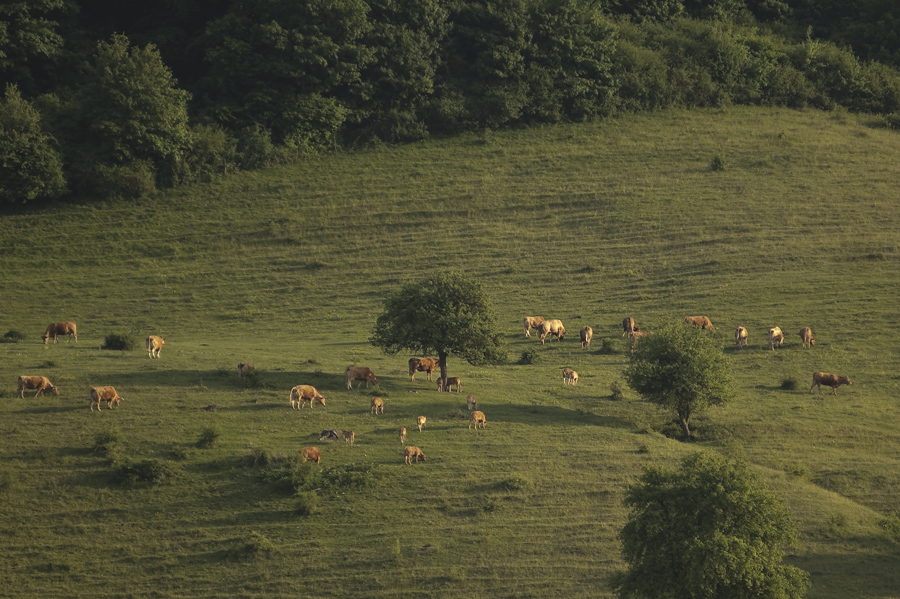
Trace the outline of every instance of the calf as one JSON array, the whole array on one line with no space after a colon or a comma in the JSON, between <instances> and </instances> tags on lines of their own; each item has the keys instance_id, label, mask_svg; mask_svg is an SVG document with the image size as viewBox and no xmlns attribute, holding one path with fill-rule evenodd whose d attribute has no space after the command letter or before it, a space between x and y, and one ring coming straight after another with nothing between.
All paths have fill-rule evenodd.
<instances>
[{"instance_id":1,"label":"calf","mask_svg":"<svg viewBox=\"0 0 900 599\"><path fill-rule=\"evenodd\" d=\"M92 412L95 404L99 412L101 409L101 402L106 401L109 409L113 408L113 405L118 406L123 399L117 393L116 389L111 386L105 386L101 387L93 387L90 391L90 407Z\"/></svg>"},{"instance_id":2,"label":"calf","mask_svg":"<svg viewBox=\"0 0 900 599\"><path fill-rule=\"evenodd\" d=\"M405 427L401 427L399 433L400 440L401 444L405 444L405 442L407 434L407 430Z\"/></svg>"},{"instance_id":3,"label":"calf","mask_svg":"<svg viewBox=\"0 0 900 599\"><path fill-rule=\"evenodd\" d=\"M345 370L347 390L351 389L353 381L365 381L366 385L368 389L370 383L376 386L378 385L378 381L371 369L367 367L358 367L350 366ZM361 382L357 387L361 386Z\"/></svg>"},{"instance_id":4,"label":"calf","mask_svg":"<svg viewBox=\"0 0 900 599\"><path fill-rule=\"evenodd\" d=\"M735 340L736 344L739 348L743 348L747 345L748 333L747 329L743 326L738 326L735 332Z\"/></svg>"},{"instance_id":5,"label":"calf","mask_svg":"<svg viewBox=\"0 0 900 599\"><path fill-rule=\"evenodd\" d=\"M418 462L420 456L424 462L427 458L420 448L412 446L408 446L404 448L404 456L406 464L411 464L414 457L416 462Z\"/></svg>"},{"instance_id":6,"label":"calf","mask_svg":"<svg viewBox=\"0 0 900 599\"><path fill-rule=\"evenodd\" d=\"M320 457L321 457L319 448L315 447L306 447L299 450L304 462L309 461L314 462L319 465L320 462Z\"/></svg>"},{"instance_id":7,"label":"calf","mask_svg":"<svg viewBox=\"0 0 900 599\"><path fill-rule=\"evenodd\" d=\"M238 367L238 375L241 380L245 379L249 374L255 370L253 364L247 363L239 363L237 369Z\"/></svg>"},{"instance_id":8,"label":"calf","mask_svg":"<svg viewBox=\"0 0 900 599\"><path fill-rule=\"evenodd\" d=\"M530 328L538 329L540 325L544 322L544 318L540 316L535 317L525 317L523 321L525 337L530 337Z\"/></svg>"},{"instance_id":9,"label":"calf","mask_svg":"<svg viewBox=\"0 0 900 599\"><path fill-rule=\"evenodd\" d=\"M810 327L804 327L800 330L799 335L801 338L803 346L808 349L815 344L815 340L813 337Z\"/></svg>"},{"instance_id":10,"label":"calf","mask_svg":"<svg viewBox=\"0 0 900 599\"><path fill-rule=\"evenodd\" d=\"M325 398L317 391L315 387L308 385L297 385L291 389L289 397L291 408L302 409L304 403L309 403L309 406L312 410L314 401L325 406Z\"/></svg>"},{"instance_id":11,"label":"calf","mask_svg":"<svg viewBox=\"0 0 900 599\"><path fill-rule=\"evenodd\" d=\"M378 397L373 397L371 401L371 406L370 413L377 415L380 412L383 416L384 412L384 406L382 398Z\"/></svg>"},{"instance_id":12,"label":"calf","mask_svg":"<svg viewBox=\"0 0 900 599\"><path fill-rule=\"evenodd\" d=\"M572 369L566 368L562 368L563 375L564 385L576 385L578 380L578 373Z\"/></svg>"},{"instance_id":13,"label":"calf","mask_svg":"<svg viewBox=\"0 0 900 599\"><path fill-rule=\"evenodd\" d=\"M768 333L768 342L770 347L773 351L776 344L780 346L783 344L784 336L782 330L777 326L770 329Z\"/></svg>"},{"instance_id":14,"label":"calf","mask_svg":"<svg viewBox=\"0 0 900 599\"><path fill-rule=\"evenodd\" d=\"M418 415L416 423L417 422L418 429L421 433L423 427L425 426L427 420L426 416L422 415L424 416L419 416Z\"/></svg>"},{"instance_id":15,"label":"calf","mask_svg":"<svg viewBox=\"0 0 900 599\"><path fill-rule=\"evenodd\" d=\"M630 336L633 331L637 330L636 324L634 318L629 316L624 318L622 323L624 332L623 331L623 336Z\"/></svg>"},{"instance_id":16,"label":"calf","mask_svg":"<svg viewBox=\"0 0 900 599\"><path fill-rule=\"evenodd\" d=\"M166 340L162 337L152 335L147 338L145 343L148 351L148 356L151 358L159 358L161 350Z\"/></svg>"},{"instance_id":17,"label":"calf","mask_svg":"<svg viewBox=\"0 0 900 599\"><path fill-rule=\"evenodd\" d=\"M470 411L478 409L479 405L477 400L474 395L467 395L467 406Z\"/></svg>"},{"instance_id":18,"label":"calf","mask_svg":"<svg viewBox=\"0 0 900 599\"><path fill-rule=\"evenodd\" d=\"M472 426L474 422L475 429L476 431L480 422L483 430L486 426L486 419L484 413L480 411L473 411L470 415L469 430Z\"/></svg>"},{"instance_id":19,"label":"calf","mask_svg":"<svg viewBox=\"0 0 900 599\"><path fill-rule=\"evenodd\" d=\"M457 394L461 391L461 381L460 377L447 377L446 382L442 379L438 379L438 391L445 391L450 392L451 388L455 386Z\"/></svg>"},{"instance_id":20,"label":"calf","mask_svg":"<svg viewBox=\"0 0 900 599\"><path fill-rule=\"evenodd\" d=\"M343 430L342 435L345 442L349 442L352 446L355 441L355 432L350 430Z\"/></svg>"},{"instance_id":21,"label":"calf","mask_svg":"<svg viewBox=\"0 0 900 599\"><path fill-rule=\"evenodd\" d=\"M73 338L77 344L77 328L75 322L57 322L49 324L42 337L43 343L46 345L51 337L54 343L58 343L58 335L68 335L67 343Z\"/></svg>"},{"instance_id":22,"label":"calf","mask_svg":"<svg viewBox=\"0 0 900 599\"><path fill-rule=\"evenodd\" d=\"M836 396L836 389L842 385L851 385L850 377L842 376L820 372L815 372L813 375L813 381L810 390L810 394L817 386L821 395L821 385L831 386L832 390L832 394Z\"/></svg>"},{"instance_id":23,"label":"calf","mask_svg":"<svg viewBox=\"0 0 900 599\"><path fill-rule=\"evenodd\" d=\"M46 376L34 376L22 375L18 377L18 390L20 394L20 398L24 399L24 391L27 389L36 389L35 398L41 395L46 391L50 392L54 395L59 395L58 389L50 381Z\"/></svg>"},{"instance_id":24,"label":"calf","mask_svg":"<svg viewBox=\"0 0 900 599\"><path fill-rule=\"evenodd\" d=\"M683 320L688 324L699 327L705 330L715 330L709 318L705 316L688 316Z\"/></svg>"},{"instance_id":25,"label":"calf","mask_svg":"<svg viewBox=\"0 0 900 599\"><path fill-rule=\"evenodd\" d=\"M580 331L580 335L581 343L583 348L589 348L590 343L592 339L593 332L591 327L585 325Z\"/></svg>"}]
</instances>

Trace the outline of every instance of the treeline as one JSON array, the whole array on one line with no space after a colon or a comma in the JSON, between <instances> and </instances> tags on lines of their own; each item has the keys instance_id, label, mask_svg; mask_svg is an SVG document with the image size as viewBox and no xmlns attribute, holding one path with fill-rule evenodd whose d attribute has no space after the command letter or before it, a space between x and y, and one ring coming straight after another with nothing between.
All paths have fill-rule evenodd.
<instances>
[{"instance_id":1,"label":"treeline","mask_svg":"<svg viewBox=\"0 0 900 599\"><path fill-rule=\"evenodd\" d=\"M900 110L897 37L900 12L889 0L370 0L10 0L0 6L0 204L68 196L137 197L157 189L211 179L237 169L252 169L340 148L417 140L436 134L599 118L621 113L664 108L719 106L732 103L846 109L889 115Z\"/></svg>"}]
</instances>

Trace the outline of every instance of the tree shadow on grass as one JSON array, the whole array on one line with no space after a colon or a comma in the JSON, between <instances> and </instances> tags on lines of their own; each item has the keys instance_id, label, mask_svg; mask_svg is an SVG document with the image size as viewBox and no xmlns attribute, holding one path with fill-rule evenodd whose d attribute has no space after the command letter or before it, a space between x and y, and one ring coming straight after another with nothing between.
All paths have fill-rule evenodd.
<instances>
[{"instance_id":1,"label":"tree shadow on grass","mask_svg":"<svg viewBox=\"0 0 900 599\"><path fill-rule=\"evenodd\" d=\"M547 425L554 426L561 425L574 426L578 425L587 426L595 426L631 430L635 428L633 423L629 420L613 416L604 416L581 410L548 405L525 405L509 404L504 406L499 406L494 415L493 421L535 425Z\"/></svg>"}]
</instances>

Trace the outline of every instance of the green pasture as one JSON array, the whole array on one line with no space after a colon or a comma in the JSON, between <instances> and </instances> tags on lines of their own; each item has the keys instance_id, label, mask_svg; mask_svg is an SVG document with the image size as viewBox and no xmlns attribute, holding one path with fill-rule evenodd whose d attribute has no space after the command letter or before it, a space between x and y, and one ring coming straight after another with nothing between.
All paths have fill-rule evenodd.
<instances>
[{"instance_id":1,"label":"green pasture","mask_svg":"<svg viewBox=\"0 0 900 599\"><path fill-rule=\"evenodd\" d=\"M321 158L129 203L80 203L0 213L0 332L21 331L26 339L0 345L0 597L499 598L611 597L607 576L624 567L616 537L627 516L622 496L649 463L675 467L689 451L713 451L748 460L763 483L783 497L801 534L788 560L812 574L811 598L900 598L900 385L896 332L900 326L900 137L871 118L843 113L736 108L650 114L583 124L481 134ZM386 295L439 269L455 269L478 278L488 291L506 334L508 365L476 367L451 357L448 374L462 377L462 394L438 393L422 372L410 383L404 354L385 356L367 342ZM693 421L695 442L680 442L678 425L625 386L622 372L630 357L620 320L630 314L645 331L688 315L707 315L718 328L713 334L732 361L738 397ZM321 447L323 480L309 515L298 511L299 499L262 464L260 455L282 463L309 444ZM119 484L115 469L127 461L159 460L171 473L160 484ZM563 342L524 338L521 319L533 315L562 319L569 333ZM59 396L19 399L15 380L19 374L46 375L60 388ZM79 342L43 346L40 337L48 322L76 320ZM381 380L380 389L346 389L342 372L350 364L370 366ZM327 405L291 411L287 391L296 384L314 384ZM814 370L850 376L854 384L830 394L808 393ZM89 388L113 384L125 401L115 410L89 411ZM488 429L469 431L465 395L477 395ZM404 465L399 427L427 456L426 463ZM100 350L106 336L115 332L139 342L132 351ZM355 430L356 445L318 441L320 430ZM140 349L148 333L167 338L159 361ZM765 332L776 324L785 331L785 345L771 352ZM120 439L115 457L94 450L103 434ZM749 329L749 347L736 349L732 333L739 324ZM237 363L255 363L257 379L239 382ZM586 324L595 330L591 348L581 349L577 331ZM563 387L561 367L579 371L578 387ZM797 334L809 325L818 343L806 351ZM219 434L213 447L198 448L197 441L210 428ZM385 415L369 415L372 395L384 397ZM519 363L526 350L538 351L535 364ZM414 427L417 415L429 417L422 433Z\"/></svg>"}]
</instances>

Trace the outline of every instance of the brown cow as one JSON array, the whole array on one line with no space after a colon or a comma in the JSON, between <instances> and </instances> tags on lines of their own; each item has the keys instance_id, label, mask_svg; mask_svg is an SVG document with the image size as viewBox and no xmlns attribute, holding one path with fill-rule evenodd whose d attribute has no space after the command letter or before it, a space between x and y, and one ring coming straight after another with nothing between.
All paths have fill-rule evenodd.
<instances>
[{"instance_id":1,"label":"brown cow","mask_svg":"<svg viewBox=\"0 0 900 599\"><path fill-rule=\"evenodd\" d=\"M423 427L425 426L427 420L426 416L422 415L424 416L418 416L417 419L417 423L418 429L421 433Z\"/></svg>"},{"instance_id":2,"label":"brown cow","mask_svg":"<svg viewBox=\"0 0 900 599\"><path fill-rule=\"evenodd\" d=\"M743 348L747 345L748 333L747 329L743 326L738 326L735 332L735 340L736 344L739 348Z\"/></svg>"},{"instance_id":3,"label":"brown cow","mask_svg":"<svg viewBox=\"0 0 900 599\"><path fill-rule=\"evenodd\" d=\"M59 395L58 389L50 381L46 376L34 376L22 375L18 377L18 390L20 394L20 398L24 399L24 390L29 389L36 389L35 398L41 395L46 391L50 392L54 395Z\"/></svg>"},{"instance_id":4,"label":"brown cow","mask_svg":"<svg viewBox=\"0 0 900 599\"><path fill-rule=\"evenodd\" d=\"M412 457L415 458L416 464L419 460L420 456L424 462L427 458L420 448L412 446L408 446L404 448L405 464L411 464Z\"/></svg>"},{"instance_id":5,"label":"brown cow","mask_svg":"<svg viewBox=\"0 0 900 599\"><path fill-rule=\"evenodd\" d=\"M535 317L525 317L523 321L525 337L530 337L530 328L538 329L540 325L544 322L544 318L540 316Z\"/></svg>"},{"instance_id":6,"label":"brown cow","mask_svg":"<svg viewBox=\"0 0 900 599\"><path fill-rule=\"evenodd\" d=\"M105 386L101 387L93 387L90 391L90 407L92 412L94 405L97 405L98 412L101 409L101 402L106 401L109 409L113 408L113 405L118 406L123 399L118 394L115 388L111 386Z\"/></svg>"},{"instance_id":7,"label":"brown cow","mask_svg":"<svg viewBox=\"0 0 900 599\"><path fill-rule=\"evenodd\" d=\"M542 346L548 333L551 337L556 336L561 341L565 336L566 332L562 322L557 319L542 322L538 329L540 336Z\"/></svg>"},{"instance_id":8,"label":"brown cow","mask_svg":"<svg viewBox=\"0 0 900 599\"><path fill-rule=\"evenodd\" d=\"M370 405L371 407L370 412L376 415L380 412L383 416L384 412L384 404L382 398L378 397L373 397Z\"/></svg>"},{"instance_id":9,"label":"brown cow","mask_svg":"<svg viewBox=\"0 0 900 599\"><path fill-rule=\"evenodd\" d=\"M430 382L432 379L432 374L439 366L439 359L433 358L418 358L414 357L409 359L408 365L409 367L409 373L411 381L414 381L414 377L417 372L423 371L427 373L427 378Z\"/></svg>"},{"instance_id":10,"label":"brown cow","mask_svg":"<svg viewBox=\"0 0 900 599\"><path fill-rule=\"evenodd\" d=\"M152 335L147 338L145 343L148 351L148 356L151 358L159 358L161 350L165 342L165 338L158 336Z\"/></svg>"},{"instance_id":11,"label":"brown cow","mask_svg":"<svg viewBox=\"0 0 900 599\"><path fill-rule=\"evenodd\" d=\"M580 331L580 335L581 343L583 348L588 348L592 339L593 332L591 326L584 326Z\"/></svg>"},{"instance_id":12,"label":"brown cow","mask_svg":"<svg viewBox=\"0 0 900 599\"><path fill-rule=\"evenodd\" d=\"M809 348L816 343L813 337L810 327L803 327L799 332L804 348Z\"/></svg>"},{"instance_id":13,"label":"brown cow","mask_svg":"<svg viewBox=\"0 0 900 599\"><path fill-rule=\"evenodd\" d=\"M564 385L576 385L578 380L578 373L571 369L567 368L563 368L562 371L563 375Z\"/></svg>"},{"instance_id":14,"label":"brown cow","mask_svg":"<svg viewBox=\"0 0 900 599\"><path fill-rule=\"evenodd\" d=\"M238 373L239 379L243 380L246 377L255 370L254 365L249 363L239 363L237 369L238 367Z\"/></svg>"},{"instance_id":15,"label":"brown cow","mask_svg":"<svg viewBox=\"0 0 900 599\"><path fill-rule=\"evenodd\" d=\"M407 434L407 430L405 427L401 427L399 432L400 440L401 444L405 444L405 442Z\"/></svg>"},{"instance_id":16,"label":"brown cow","mask_svg":"<svg viewBox=\"0 0 900 599\"><path fill-rule=\"evenodd\" d=\"M467 395L467 406L470 411L478 409L479 405L475 395Z\"/></svg>"},{"instance_id":17,"label":"brown cow","mask_svg":"<svg viewBox=\"0 0 900 599\"><path fill-rule=\"evenodd\" d=\"M821 385L831 386L832 390L832 394L836 396L836 389L842 385L851 385L850 377L842 376L820 372L815 372L813 375L813 382L809 392L811 393L814 387L818 387L820 393L821 395Z\"/></svg>"},{"instance_id":18,"label":"brown cow","mask_svg":"<svg viewBox=\"0 0 900 599\"><path fill-rule=\"evenodd\" d=\"M623 331L623 336L630 336L633 331L637 330L636 324L634 318L629 316L624 318L622 323L624 332Z\"/></svg>"},{"instance_id":19,"label":"brown cow","mask_svg":"<svg viewBox=\"0 0 900 599\"><path fill-rule=\"evenodd\" d=\"M475 429L476 431L480 422L483 430L486 426L486 419L484 413L480 411L473 411L470 415L469 430L474 422Z\"/></svg>"},{"instance_id":20,"label":"brown cow","mask_svg":"<svg viewBox=\"0 0 900 599\"><path fill-rule=\"evenodd\" d=\"M458 394L461 390L461 377L447 377L446 382L442 379L439 378L438 383L438 391L445 391L450 392L454 385Z\"/></svg>"},{"instance_id":21,"label":"brown cow","mask_svg":"<svg viewBox=\"0 0 900 599\"><path fill-rule=\"evenodd\" d=\"M349 442L352 446L355 441L355 432L350 430L343 430L342 433L345 442Z\"/></svg>"},{"instance_id":22,"label":"brown cow","mask_svg":"<svg viewBox=\"0 0 900 599\"><path fill-rule=\"evenodd\" d=\"M290 390L289 400L292 408L302 409L304 403L309 403L309 406L312 410L314 401L319 403L325 407L325 398L317 391L315 387L308 385L297 385Z\"/></svg>"},{"instance_id":23,"label":"brown cow","mask_svg":"<svg viewBox=\"0 0 900 599\"><path fill-rule=\"evenodd\" d=\"M784 336L782 330L776 326L769 330L767 339L771 349L774 351L775 344L782 345L784 340Z\"/></svg>"},{"instance_id":24,"label":"brown cow","mask_svg":"<svg viewBox=\"0 0 900 599\"><path fill-rule=\"evenodd\" d=\"M345 372L346 377L347 390L352 389L352 383L357 380L366 382L366 388L368 388L370 383L376 386L378 385L378 381L372 370L367 367L360 367L348 366ZM357 388L358 388L362 385L361 381Z\"/></svg>"},{"instance_id":25,"label":"brown cow","mask_svg":"<svg viewBox=\"0 0 900 599\"><path fill-rule=\"evenodd\" d=\"M307 461L312 461L319 465L321 456L319 448L315 447L306 447L299 450L299 452L303 458L304 462Z\"/></svg>"},{"instance_id":26,"label":"brown cow","mask_svg":"<svg viewBox=\"0 0 900 599\"><path fill-rule=\"evenodd\" d=\"M77 330L75 322L54 322L49 325L42 337L43 343L46 345L51 337L52 337L54 343L58 343L58 335L68 335L67 343L73 338L77 344Z\"/></svg>"},{"instance_id":27,"label":"brown cow","mask_svg":"<svg viewBox=\"0 0 900 599\"><path fill-rule=\"evenodd\" d=\"M709 318L705 316L687 316L684 320L686 324L690 324L694 326L700 327L705 330L715 330Z\"/></svg>"}]
</instances>

